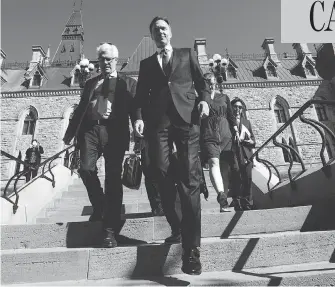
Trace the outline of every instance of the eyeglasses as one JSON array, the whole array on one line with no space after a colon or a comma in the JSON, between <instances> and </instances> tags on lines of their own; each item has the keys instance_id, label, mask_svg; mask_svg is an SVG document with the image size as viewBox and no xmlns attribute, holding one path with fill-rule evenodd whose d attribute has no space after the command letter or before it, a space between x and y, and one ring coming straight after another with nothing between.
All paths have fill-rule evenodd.
<instances>
[{"instance_id":1,"label":"eyeglasses","mask_svg":"<svg viewBox=\"0 0 335 287\"><path fill-rule=\"evenodd\" d=\"M108 63L118 59L117 57L109 58L99 57L98 60L100 61L107 62Z\"/></svg>"},{"instance_id":2,"label":"eyeglasses","mask_svg":"<svg viewBox=\"0 0 335 287\"><path fill-rule=\"evenodd\" d=\"M238 109L236 108L240 109L243 109L243 106L238 105L234 105L234 108Z\"/></svg>"}]
</instances>

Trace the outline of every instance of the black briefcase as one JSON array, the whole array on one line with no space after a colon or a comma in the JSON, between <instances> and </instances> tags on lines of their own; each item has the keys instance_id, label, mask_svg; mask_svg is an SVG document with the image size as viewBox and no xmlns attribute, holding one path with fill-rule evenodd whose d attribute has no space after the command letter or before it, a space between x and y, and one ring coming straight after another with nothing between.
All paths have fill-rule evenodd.
<instances>
[{"instance_id":1,"label":"black briefcase","mask_svg":"<svg viewBox=\"0 0 335 287\"><path fill-rule=\"evenodd\" d=\"M131 189L139 189L141 184L142 174L141 159L138 155L134 154L131 154L125 159L123 169L122 180L122 184L127 187Z\"/></svg>"}]
</instances>

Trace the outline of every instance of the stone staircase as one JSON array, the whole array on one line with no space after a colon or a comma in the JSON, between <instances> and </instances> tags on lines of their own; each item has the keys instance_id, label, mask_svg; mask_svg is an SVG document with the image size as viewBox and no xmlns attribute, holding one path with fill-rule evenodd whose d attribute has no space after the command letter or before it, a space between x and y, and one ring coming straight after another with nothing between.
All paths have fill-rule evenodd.
<instances>
[{"instance_id":1,"label":"stone staircase","mask_svg":"<svg viewBox=\"0 0 335 287\"><path fill-rule=\"evenodd\" d=\"M228 285L232 286L303 285L335 285L335 210L332 202L317 205L235 212L219 213L215 193L210 186L209 201L202 200L202 235L201 258L204 273L199 276L192 276L181 274L181 245L164 245L164 239L171 233L165 217L152 217L144 187L137 191L124 189L124 204L123 227L118 248L106 249L98 247L101 231L101 222L87 222L92 210L81 180L77 179L62 195L40 213L36 219L36 224L18 225L3 225L1 235L2 262L1 275L1 285L48 286L120 286L133 285L156 286L216 286Z\"/></svg>"}]
</instances>

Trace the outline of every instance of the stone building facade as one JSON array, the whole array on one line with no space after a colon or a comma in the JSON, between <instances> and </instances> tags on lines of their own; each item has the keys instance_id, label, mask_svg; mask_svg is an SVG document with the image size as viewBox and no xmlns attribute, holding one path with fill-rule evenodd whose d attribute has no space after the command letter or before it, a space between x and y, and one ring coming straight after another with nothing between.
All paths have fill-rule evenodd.
<instances>
[{"instance_id":1,"label":"stone building facade","mask_svg":"<svg viewBox=\"0 0 335 287\"><path fill-rule=\"evenodd\" d=\"M53 57L50 57L50 46L46 53L41 46L32 46L32 61L22 65L6 63L6 54L1 50L1 149L15 156L21 153L23 160L25 152L33 138L37 139L45 149L44 160L65 148L62 139L72 114L80 99L81 92L75 67L84 57L83 51L84 43L81 10L73 10L62 34L60 43ZM264 53L260 55L243 55L235 56L226 54L227 63L222 91L232 99L238 97L244 101L247 116L252 124L258 147L263 143L308 100L318 95L322 99L335 99L328 86L318 74L315 65L315 58L306 44L294 44L295 55L279 55L275 52L274 39L266 38L262 45ZM276 139L280 142L284 142L296 148L307 165L320 164L321 138L314 129L302 123L298 119ZM119 59L118 70L137 79L140 61L156 52L154 44L149 36L145 36L129 59ZM335 131L335 108L312 106L305 113L306 117L322 121ZM275 147L271 141L260 155L283 170L287 169L288 164L287 159L281 148ZM195 39L194 48L204 73L209 72L209 57L206 51L206 38ZM15 164L2 156L1 171L1 179L6 180L14 174ZM335 155L335 142L329 138L327 144L327 153L331 156ZM100 160L99 167L103 173L103 160ZM90 62L96 64L96 59ZM97 70L90 72L96 74Z\"/></svg>"}]
</instances>

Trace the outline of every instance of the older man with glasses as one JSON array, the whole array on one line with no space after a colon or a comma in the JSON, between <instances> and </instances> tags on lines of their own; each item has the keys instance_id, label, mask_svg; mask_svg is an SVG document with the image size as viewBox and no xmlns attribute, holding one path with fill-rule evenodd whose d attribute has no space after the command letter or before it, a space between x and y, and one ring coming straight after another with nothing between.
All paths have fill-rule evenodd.
<instances>
[{"instance_id":1,"label":"older man with glasses","mask_svg":"<svg viewBox=\"0 0 335 287\"><path fill-rule=\"evenodd\" d=\"M93 210L90 221L98 221L102 220L104 233L102 246L108 248L117 246L116 236L120 230L121 224L121 212L123 196L123 192L121 180L122 164L125 152L129 147L130 136L129 127L129 116L134 119L131 109L132 102L136 88L136 80L120 74L115 70L118 58L118 49L109 43L103 43L97 49L99 63L101 74L88 80L85 84L80 102L66 131L63 141L68 145L75 136L80 149L80 168L79 172L87 191ZM97 161L103 153L105 161L105 192L103 192L97 173Z\"/></svg>"}]
</instances>

